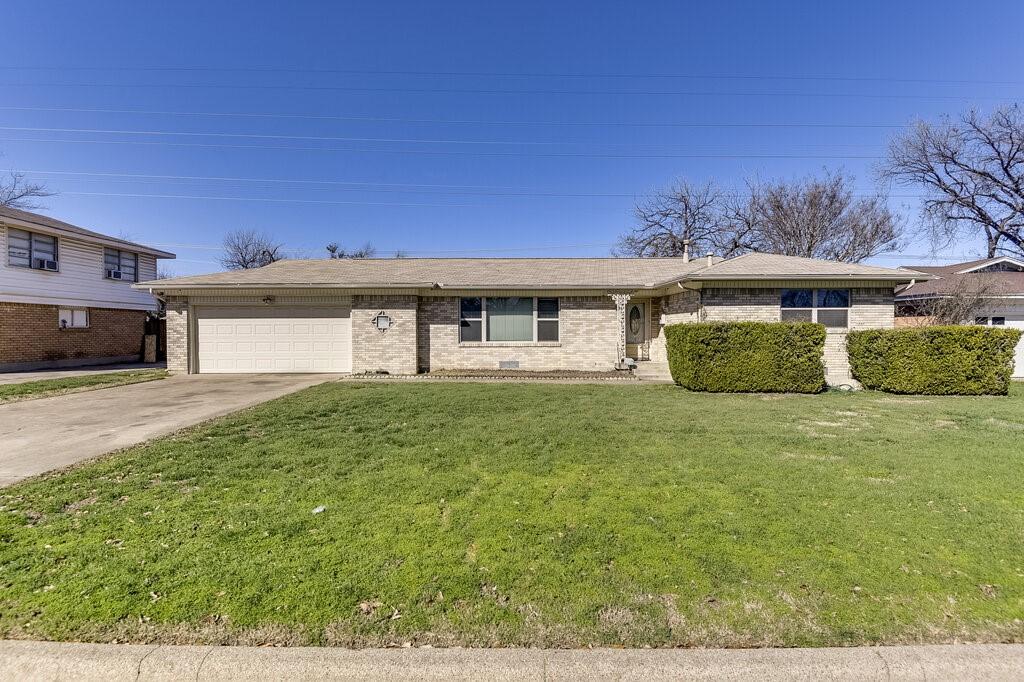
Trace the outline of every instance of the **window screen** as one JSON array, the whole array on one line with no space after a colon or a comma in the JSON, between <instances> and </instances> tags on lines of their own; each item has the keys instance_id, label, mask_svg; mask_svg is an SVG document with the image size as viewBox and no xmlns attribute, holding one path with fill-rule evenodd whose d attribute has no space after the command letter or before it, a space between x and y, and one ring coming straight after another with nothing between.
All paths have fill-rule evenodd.
<instances>
[{"instance_id":1,"label":"window screen","mask_svg":"<svg viewBox=\"0 0 1024 682\"><path fill-rule=\"evenodd\" d=\"M478 342L482 340L482 298L462 298L460 302L460 342Z\"/></svg>"},{"instance_id":2,"label":"window screen","mask_svg":"<svg viewBox=\"0 0 1024 682\"><path fill-rule=\"evenodd\" d=\"M33 267L33 261L37 259L53 261L57 261L57 247L56 238L48 235L44 235L16 229L8 228L7 232L8 264L17 267Z\"/></svg>"},{"instance_id":3,"label":"window screen","mask_svg":"<svg viewBox=\"0 0 1024 682\"><path fill-rule=\"evenodd\" d=\"M559 299L555 298L537 298L537 340L550 342L559 340Z\"/></svg>"}]
</instances>

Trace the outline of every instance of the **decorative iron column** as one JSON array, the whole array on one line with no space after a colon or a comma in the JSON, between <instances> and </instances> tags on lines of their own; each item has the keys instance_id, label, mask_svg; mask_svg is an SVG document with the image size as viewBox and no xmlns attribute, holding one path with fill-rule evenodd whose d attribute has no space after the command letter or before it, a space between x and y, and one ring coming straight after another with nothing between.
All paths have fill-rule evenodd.
<instances>
[{"instance_id":1,"label":"decorative iron column","mask_svg":"<svg viewBox=\"0 0 1024 682\"><path fill-rule=\"evenodd\" d=\"M630 294L617 293L613 294L608 294L615 303L618 323L618 338L617 353L620 364L625 360L626 346L626 310L628 302L631 298Z\"/></svg>"}]
</instances>

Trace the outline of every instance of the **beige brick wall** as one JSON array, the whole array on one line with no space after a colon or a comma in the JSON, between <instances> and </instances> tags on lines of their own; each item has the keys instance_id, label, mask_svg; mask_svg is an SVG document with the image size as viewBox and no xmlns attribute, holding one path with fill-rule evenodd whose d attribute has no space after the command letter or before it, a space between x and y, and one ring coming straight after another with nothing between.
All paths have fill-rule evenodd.
<instances>
[{"instance_id":1,"label":"beige brick wall","mask_svg":"<svg viewBox=\"0 0 1024 682\"><path fill-rule=\"evenodd\" d=\"M704 318L708 321L759 321L774 322L780 320L780 289L774 288L759 289L755 288L717 289L703 289L701 300L704 308ZM851 288L851 307L849 313L849 326L851 330L875 328L890 328L894 326L894 295L891 288ZM829 384L850 383L850 371L846 346L846 333L830 331L826 337L823 359Z\"/></svg>"},{"instance_id":2,"label":"beige brick wall","mask_svg":"<svg viewBox=\"0 0 1024 682\"><path fill-rule=\"evenodd\" d=\"M780 318L780 289L750 288L706 288L701 293L701 302L703 306L704 321L715 322L750 321L777 322Z\"/></svg>"},{"instance_id":3,"label":"beige brick wall","mask_svg":"<svg viewBox=\"0 0 1024 682\"><path fill-rule=\"evenodd\" d=\"M183 301L171 299L166 306L167 362L167 369L172 372L185 373L189 372L188 357L188 305Z\"/></svg>"},{"instance_id":4,"label":"beige brick wall","mask_svg":"<svg viewBox=\"0 0 1024 682\"><path fill-rule=\"evenodd\" d=\"M390 374L415 374L417 370L417 334L418 302L416 296L408 295L383 296L377 295L357 295L352 298L351 324L352 328L352 372L356 374L370 372L386 372ZM373 322L373 318L382 311L391 316L393 323L392 327L383 333L378 330Z\"/></svg>"},{"instance_id":5,"label":"beige brick wall","mask_svg":"<svg viewBox=\"0 0 1024 682\"><path fill-rule=\"evenodd\" d=\"M565 369L588 370L610 370L615 366L618 329L614 304L609 297L560 297L559 342L555 344L510 343L506 344L459 344L459 299L455 297L425 297L420 299L418 323L419 369L426 371L445 369L498 368L500 360L517 360L520 369L531 370Z\"/></svg>"},{"instance_id":6,"label":"beige brick wall","mask_svg":"<svg viewBox=\"0 0 1024 682\"><path fill-rule=\"evenodd\" d=\"M894 293L892 289L872 288L851 289L851 306L849 324L851 330L879 328L891 328L895 326Z\"/></svg>"},{"instance_id":7,"label":"beige brick wall","mask_svg":"<svg viewBox=\"0 0 1024 682\"><path fill-rule=\"evenodd\" d=\"M667 362L667 352L661 318L663 314L665 325L701 321L701 314L698 291L687 290L658 299L658 305L652 305L650 356L651 362Z\"/></svg>"}]
</instances>

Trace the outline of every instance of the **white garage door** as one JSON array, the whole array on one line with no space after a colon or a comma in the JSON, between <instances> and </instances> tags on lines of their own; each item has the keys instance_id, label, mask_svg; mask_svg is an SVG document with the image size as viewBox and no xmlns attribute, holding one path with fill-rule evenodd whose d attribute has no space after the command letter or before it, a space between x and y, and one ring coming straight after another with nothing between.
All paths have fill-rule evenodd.
<instances>
[{"instance_id":1,"label":"white garage door","mask_svg":"<svg viewBox=\"0 0 1024 682\"><path fill-rule=\"evenodd\" d=\"M1024 378L1024 336L1016 347L1016 356L1015 368L1013 373L1013 377ZM1006 326L1024 330L1024 316L1007 316L1005 322Z\"/></svg>"},{"instance_id":2,"label":"white garage door","mask_svg":"<svg viewBox=\"0 0 1024 682\"><path fill-rule=\"evenodd\" d=\"M202 307L197 308L199 373L351 372L351 320L349 307L270 306L264 307Z\"/></svg>"}]
</instances>

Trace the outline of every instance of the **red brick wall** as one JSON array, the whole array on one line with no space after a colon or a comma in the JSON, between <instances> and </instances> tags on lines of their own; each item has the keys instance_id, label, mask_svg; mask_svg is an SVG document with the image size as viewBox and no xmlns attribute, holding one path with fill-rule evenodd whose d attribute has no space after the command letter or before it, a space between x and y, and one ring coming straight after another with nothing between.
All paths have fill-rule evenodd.
<instances>
[{"instance_id":1,"label":"red brick wall","mask_svg":"<svg viewBox=\"0 0 1024 682\"><path fill-rule=\"evenodd\" d=\"M0 302L0 364L8 363L40 362L137 355L141 353L146 313L144 311L96 308L89 308L89 328L60 330L57 306Z\"/></svg>"}]
</instances>

